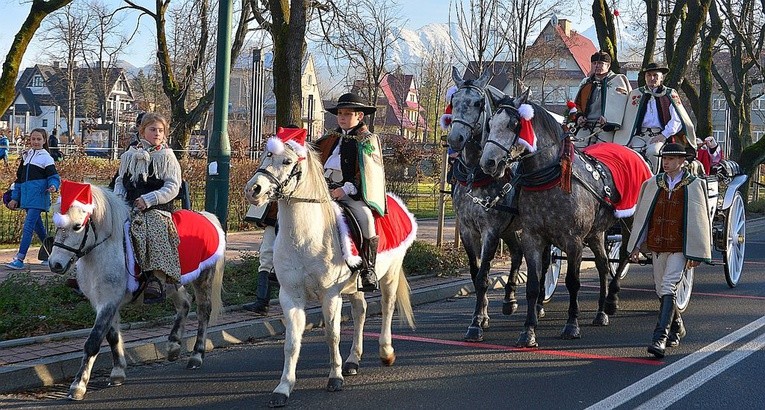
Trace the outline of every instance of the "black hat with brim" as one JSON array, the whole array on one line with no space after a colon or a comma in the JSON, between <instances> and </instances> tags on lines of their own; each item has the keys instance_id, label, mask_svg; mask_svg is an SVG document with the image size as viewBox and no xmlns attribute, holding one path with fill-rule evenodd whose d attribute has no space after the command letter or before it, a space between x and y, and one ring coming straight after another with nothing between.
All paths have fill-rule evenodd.
<instances>
[{"instance_id":1,"label":"black hat with brim","mask_svg":"<svg viewBox=\"0 0 765 410\"><path fill-rule=\"evenodd\" d=\"M653 71L658 71L664 74L666 74L670 71L667 67L659 65L653 62L652 62L648 64L642 69L642 73L645 73Z\"/></svg>"},{"instance_id":2,"label":"black hat with brim","mask_svg":"<svg viewBox=\"0 0 765 410\"><path fill-rule=\"evenodd\" d=\"M366 115L372 114L376 111L376 107L368 105L361 97L354 93L346 93L339 98L336 107L327 108L326 110L332 114L337 115L339 109L347 108L362 112Z\"/></svg>"},{"instance_id":3,"label":"black hat with brim","mask_svg":"<svg viewBox=\"0 0 765 410\"><path fill-rule=\"evenodd\" d=\"M685 148L687 147L677 143L669 143L664 145L659 154L656 154L657 157L667 157L672 156L679 157L683 157L689 160L695 158L695 153L691 152L693 151Z\"/></svg>"}]
</instances>

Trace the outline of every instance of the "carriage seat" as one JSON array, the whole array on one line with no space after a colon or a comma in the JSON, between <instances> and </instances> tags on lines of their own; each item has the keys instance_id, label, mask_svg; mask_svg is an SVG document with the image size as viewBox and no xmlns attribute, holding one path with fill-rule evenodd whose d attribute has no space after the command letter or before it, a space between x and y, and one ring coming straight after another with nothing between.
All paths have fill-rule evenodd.
<instances>
[{"instance_id":1,"label":"carriage seat","mask_svg":"<svg viewBox=\"0 0 765 410\"><path fill-rule=\"evenodd\" d=\"M730 179L738 175L744 174L742 167L734 161L730 160L724 160L717 164L712 167L712 173L715 175L719 175L724 177Z\"/></svg>"}]
</instances>

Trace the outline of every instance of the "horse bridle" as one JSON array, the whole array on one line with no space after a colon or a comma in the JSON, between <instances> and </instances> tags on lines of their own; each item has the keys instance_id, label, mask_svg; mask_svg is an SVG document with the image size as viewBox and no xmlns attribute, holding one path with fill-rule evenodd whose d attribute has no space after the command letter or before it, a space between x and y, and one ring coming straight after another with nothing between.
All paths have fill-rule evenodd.
<instances>
[{"instance_id":1,"label":"horse bridle","mask_svg":"<svg viewBox=\"0 0 765 410\"><path fill-rule=\"evenodd\" d=\"M458 91L462 89L473 89L477 91L480 95L484 101L484 106L480 114L474 123L470 123L460 118L452 117L451 122L461 124L469 128L471 132L471 137L468 141L474 140L475 135L479 134L481 130L480 128L476 129L480 126L481 119L481 115L486 115L486 92L481 88L475 85L471 84L464 84L458 88Z\"/></svg>"},{"instance_id":2,"label":"horse bridle","mask_svg":"<svg viewBox=\"0 0 765 410\"><path fill-rule=\"evenodd\" d=\"M280 199L284 199L289 201L306 202L318 203L322 202L326 202L326 200L320 199L294 197L289 194L284 192L286 186L294 179L296 187L298 185L302 176L302 170L300 170L298 166L302 160L298 159L294 164L290 172L290 173L284 181L280 181L274 174L264 167L261 167L256 170L255 174L259 173L266 177L274 186L272 190L273 199L279 200Z\"/></svg>"},{"instance_id":3,"label":"horse bridle","mask_svg":"<svg viewBox=\"0 0 765 410\"><path fill-rule=\"evenodd\" d=\"M514 130L510 130L514 133L514 138L509 146L512 147L517 143L519 137L520 127L520 114L514 105L504 104L499 104L495 114L505 111L510 116L516 118L516 126ZM498 164L501 168L508 164L519 160L523 155L521 154L513 158L511 155L511 150L500 143L487 136L486 145L493 144L505 153L504 157L500 160ZM508 123L508 130L510 127Z\"/></svg>"},{"instance_id":4,"label":"horse bridle","mask_svg":"<svg viewBox=\"0 0 765 410\"><path fill-rule=\"evenodd\" d=\"M99 241L98 238L98 234L94 223L89 219L85 224L85 232L78 248L74 248L60 242L54 241L52 247L58 247L74 254L78 259L81 258L89 253L98 246L108 240L112 235L111 233L105 238ZM87 248L86 247L89 231L93 233L95 239L94 244Z\"/></svg>"}]
</instances>

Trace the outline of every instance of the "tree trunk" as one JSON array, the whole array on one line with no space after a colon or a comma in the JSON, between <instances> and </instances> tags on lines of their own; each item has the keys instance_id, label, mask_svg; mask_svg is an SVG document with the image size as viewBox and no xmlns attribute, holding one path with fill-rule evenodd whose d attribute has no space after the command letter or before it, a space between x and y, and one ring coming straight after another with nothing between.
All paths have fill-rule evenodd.
<instances>
[{"instance_id":1,"label":"tree trunk","mask_svg":"<svg viewBox=\"0 0 765 410\"><path fill-rule=\"evenodd\" d=\"M306 20L306 5L304 0L291 0L288 4L287 0L269 0L272 18L271 31L274 47L273 71L280 74L274 76L274 92L276 99L276 120L277 126L284 126L292 124L302 127L302 61L306 46L305 40Z\"/></svg>"},{"instance_id":2,"label":"tree trunk","mask_svg":"<svg viewBox=\"0 0 765 410\"><path fill-rule=\"evenodd\" d=\"M53 12L64 7L69 4L73 0L33 0L29 14L17 33L11 46L4 62L2 76L0 76L0 113L5 112L11 105L15 96L15 85L19 72L19 67L23 57L29 44L44 18Z\"/></svg>"}]
</instances>

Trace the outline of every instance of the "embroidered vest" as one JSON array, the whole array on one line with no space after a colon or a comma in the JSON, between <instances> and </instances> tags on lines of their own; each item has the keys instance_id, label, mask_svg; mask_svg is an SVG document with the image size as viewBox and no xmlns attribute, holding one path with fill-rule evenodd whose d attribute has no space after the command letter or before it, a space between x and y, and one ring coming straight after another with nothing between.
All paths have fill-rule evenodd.
<instances>
[{"instance_id":1,"label":"embroidered vest","mask_svg":"<svg viewBox=\"0 0 765 410\"><path fill-rule=\"evenodd\" d=\"M666 189L660 189L654 208L649 225L647 236L647 243L648 249L654 252L683 252L684 209L685 197L685 189L680 187L673 191L671 197Z\"/></svg>"}]
</instances>

